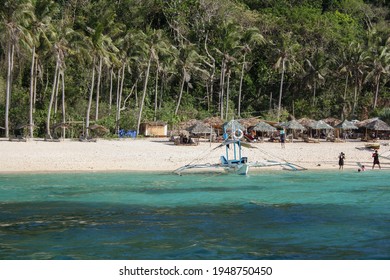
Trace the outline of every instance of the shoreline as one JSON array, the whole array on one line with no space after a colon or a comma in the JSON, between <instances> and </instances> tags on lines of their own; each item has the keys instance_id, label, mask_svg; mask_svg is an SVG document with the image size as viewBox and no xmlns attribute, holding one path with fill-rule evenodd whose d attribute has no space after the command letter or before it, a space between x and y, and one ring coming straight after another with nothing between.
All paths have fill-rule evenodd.
<instances>
[{"instance_id":1,"label":"shoreline","mask_svg":"<svg viewBox=\"0 0 390 280\"><path fill-rule=\"evenodd\" d=\"M198 146L177 146L166 138L120 139L99 139L95 142L84 142L68 139L57 142L44 141L43 139L34 139L23 142L15 142L2 138L0 142L1 157L0 166L0 174L37 173L73 173L116 172L171 172L184 165L192 163L217 163L220 156L225 153L224 147L218 149L219 143L210 143L206 141L201 141ZM346 155L344 170L359 169L358 163L365 165L367 170L372 170L372 150L363 149L365 142L351 140L347 142L337 143L332 142L308 143L297 141L286 143L284 150L279 143L264 142L260 143L250 143L255 148L243 148L242 155L248 157L248 161L256 161L265 159L291 162L310 170L339 170L338 163L338 154L343 151ZM390 157L389 140L382 140L379 153ZM390 169L390 159L382 158L381 162L382 170ZM249 172L257 172L263 170L279 170L281 167L264 167L262 168L254 168ZM376 165L375 170L379 169Z\"/></svg>"}]
</instances>

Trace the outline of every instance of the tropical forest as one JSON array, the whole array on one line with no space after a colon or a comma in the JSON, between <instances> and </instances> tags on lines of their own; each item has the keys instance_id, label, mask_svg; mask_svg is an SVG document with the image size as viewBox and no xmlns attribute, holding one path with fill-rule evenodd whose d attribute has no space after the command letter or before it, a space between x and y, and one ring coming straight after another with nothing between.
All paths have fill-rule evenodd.
<instances>
[{"instance_id":1,"label":"tropical forest","mask_svg":"<svg viewBox=\"0 0 390 280\"><path fill-rule=\"evenodd\" d=\"M390 1L385 0L119 0L0 0L0 137L10 137L16 129L25 128L29 137L53 137L55 133L69 133L63 128L76 124L88 134L91 125L99 125L108 129L110 135L115 136L121 128L138 131L142 122L165 122L171 127L185 120L216 117L226 120L254 117L276 122L305 117L315 119L333 117L343 120L362 119L373 117L390 120Z\"/></svg>"}]
</instances>

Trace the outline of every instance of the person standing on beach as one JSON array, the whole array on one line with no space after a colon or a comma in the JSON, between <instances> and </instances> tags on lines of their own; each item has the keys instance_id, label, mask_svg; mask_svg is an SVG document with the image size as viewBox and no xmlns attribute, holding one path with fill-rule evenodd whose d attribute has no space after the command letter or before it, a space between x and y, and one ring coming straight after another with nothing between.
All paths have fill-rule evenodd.
<instances>
[{"instance_id":1,"label":"person standing on beach","mask_svg":"<svg viewBox=\"0 0 390 280\"><path fill-rule=\"evenodd\" d=\"M374 150L376 151L372 154L373 160L373 164L372 169L374 169L374 167L377 163L379 167L380 170L381 168L379 160L379 155L377 150Z\"/></svg>"},{"instance_id":2,"label":"person standing on beach","mask_svg":"<svg viewBox=\"0 0 390 280\"><path fill-rule=\"evenodd\" d=\"M339 170L343 170L344 162L345 158L345 154L342 152L341 152L338 158L339 158Z\"/></svg>"},{"instance_id":3,"label":"person standing on beach","mask_svg":"<svg viewBox=\"0 0 390 280\"><path fill-rule=\"evenodd\" d=\"M285 148L285 133L284 129L281 129L279 133L280 135L280 139L282 149L283 148Z\"/></svg>"}]
</instances>

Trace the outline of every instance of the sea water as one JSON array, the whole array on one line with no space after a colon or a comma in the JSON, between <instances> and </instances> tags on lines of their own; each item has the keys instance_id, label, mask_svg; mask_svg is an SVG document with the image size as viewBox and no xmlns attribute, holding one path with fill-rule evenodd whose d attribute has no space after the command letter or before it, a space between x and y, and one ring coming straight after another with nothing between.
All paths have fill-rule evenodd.
<instances>
[{"instance_id":1,"label":"sea water","mask_svg":"<svg viewBox=\"0 0 390 280\"><path fill-rule=\"evenodd\" d=\"M390 172L382 170L360 172L352 171L292 172L262 170L249 176L198 174L180 176L166 173L98 173L22 174L0 175L0 259L167 259L300 259L339 259L390 259Z\"/></svg>"}]
</instances>

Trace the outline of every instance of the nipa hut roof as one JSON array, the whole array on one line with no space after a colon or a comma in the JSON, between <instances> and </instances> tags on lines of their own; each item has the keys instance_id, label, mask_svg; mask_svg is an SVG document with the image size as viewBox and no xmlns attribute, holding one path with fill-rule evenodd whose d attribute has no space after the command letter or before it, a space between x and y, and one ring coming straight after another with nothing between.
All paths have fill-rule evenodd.
<instances>
[{"instance_id":1,"label":"nipa hut roof","mask_svg":"<svg viewBox=\"0 0 390 280\"><path fill-rule=\"evenodd\" d=\"M263 122L259 122L251 129L255 131L268 132L274 131L278 130L276 128L272 126L267 123Z\"/></svg>"},{"instance_id":2,"label":"nipa hut roof","mask_svg":"<svg viewBox=\"0 0 390 280\"><path fill-rule=\"evenodd\" d=\"M259 124L259 119L255 117L253 117L251 118L239 119L238 122L243 126L247 128L251 126L255 126L258 122Z\"/></svg>"},{"instance_id":3,"label":"nipa hut roof","mask_svg":"<svg viewBox=\"0 0 390 280\"><path fill-rule=\"evenodd\" d=\"M358 129L358 128L355 124L350 121L346 120L345 120L341 122L334 127L336 128L340 128L346 130L354 129Z\"/></svg>"},{"instance_id":4,"label":"nipa hut roof","mask_svg":"<svg viewBox=\"0 0 390 280\"><path fill-rule=\"evenodd\" d=\"M224 123L223 126L224 130L228 131L229 130L234 130L238 129L245 130L245 127L238 122L237 120L231 120L231 121Z\"/></svg>"},{"instance_id":5,"label":"nipa hut roof","mask_svg":"<svg viewBox=\"0 0 390 280\"><path fill-rule=\"evenodd\" d=\"M215 128L221 128L224 122L220 117L211 117L204 119L203 122L210 125Z\"/></svg>"},{"instance_id":6,"label":"nipa hut roof","mask_svg":"<svg viewBox=\"0 0 390 280\"><path fill-rule=\"evenodd\" d=\"M176 128L176 130L188 130L188 128L194 125L198 122L199 122L199 120L193 119L183 122L179 123Z\"/></svg>"},{"instance_id":7,"label":"nipa hut roof","mask_svg":"<svg viewBox=\"0 0 390 280\"><path fill-rule=\"evenodd\" d=\"M187 129L193 134L207 134L214 133L214 131L212 127L208 124L206 124L202 122L198 122L196 123Z\"/></svg>"},{"instance_id":8,"label":"nipa hut roof","mask_svg":"<svg viewBox=\"0 0 390 280\"><path fill-rule=\"evenodd\" d=\"M324 122L332 126L333 127L334 127L341 122L341 120L333 117L329 117L321 120L325 121Z\"/></svg>"},{"instance_id":9,"label":"nipa hut roof","mask_svg":"<svg viewBox=\"0 0 390 280\"><path fill-rule=\"evenodd\" d=\"M317 121L313 123L311 127L314 129L320 130L321 129L334 129L334 128L322 120L318 121Z\"/></svg>"},{"instance_id":10,"label":"nipa hut roof","mask_svg":"<svg viewBox=\"0 0 390 280\"><path fill-rule=\"evenodd\" d=\"M317 121L316 120L307 118L302 118L298 120L299 123L307 128L312 128L313 124Z\"/></svg>"},{"instance_id":11,"label":"nipa hut roof","mask_svg":"<svg viewBox=\"0 0 390 280\"><path fill-rule=\"evenodd\" d=\"M365 128L378 131L388 131L390 130L390 126L386 123L383 121L379 119L377 119L363 126L365 127Z\"/></svg>"},{"instance_id":12,"label":"nipa hut roof","mask_svg":"<svg viewBox=\"0 0 390 280\"><path fill-rule=\"evenodd\" d=\"M300 124L297 120L292 120L280 126L284 126L286 128L294 130L305 130L305 127Z\"/></svg>"}]
</instances>

